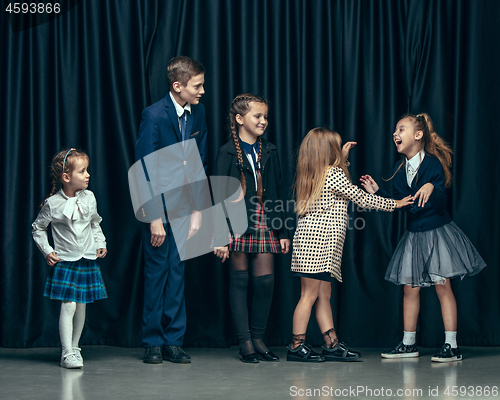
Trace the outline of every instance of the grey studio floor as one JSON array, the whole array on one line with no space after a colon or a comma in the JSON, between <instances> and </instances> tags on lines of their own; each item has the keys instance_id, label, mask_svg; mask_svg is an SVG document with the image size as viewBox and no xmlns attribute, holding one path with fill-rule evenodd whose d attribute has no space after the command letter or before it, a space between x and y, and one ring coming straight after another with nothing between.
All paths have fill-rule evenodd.
<instances>
[{"instance_id":1,"label":"grey studio floor","mask_svg":"<svg viewBox=\"0 0 500 400\"><path fill-rule=\"evenodd\" d=\"M0 400L44 399L67 400L145 399L276 399L305 398L311 399L347 398L456 399L489 399L500 398L500 347L462 347L463 361L452 363L431 363L430 358L437 349L420 349L421 357L412 359L386 360L380 358L380 349L357 349L363 353L362 362L340 363L299 363L286 361L286 349L282 347L271 348L282 360L278 363L245 364L239 361L237 347L218 349L186 348L192 359L192 364L180 365L167 362L157 365L144 364L141 360L143 349L102 346L82 346L82 352L85 362L83 370L67 370L59 367L59 348L16 349L0 348Z\"/></svg>"}]
</instances>

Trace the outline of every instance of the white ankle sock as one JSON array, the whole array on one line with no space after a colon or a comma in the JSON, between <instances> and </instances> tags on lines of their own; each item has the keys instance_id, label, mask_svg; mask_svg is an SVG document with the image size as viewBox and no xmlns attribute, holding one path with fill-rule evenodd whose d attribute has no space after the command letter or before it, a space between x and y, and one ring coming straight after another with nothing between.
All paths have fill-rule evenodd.
<instances>
[{"instance_id":1,"label":"white ankle sock","mask_svg":"<svg viewBox=\"0 0 500 400\"><path fill-rule=\"evenodd\" d=\"M416 342L416 332L408 332L404 331L403 342L404 345L414 345Z\"/></svg>"},{"instance_id":2,"label":"white ankle sock","mask_svg":"<svg viewBox=\"0 0 500 400\"><path fill-rule=\"evenodd\" d=\"M451 348L458 348L456 336L457 338L457 332L455 331L445 331L445 343L446 343L450 344Z\"/></svg>"}]
</instances>

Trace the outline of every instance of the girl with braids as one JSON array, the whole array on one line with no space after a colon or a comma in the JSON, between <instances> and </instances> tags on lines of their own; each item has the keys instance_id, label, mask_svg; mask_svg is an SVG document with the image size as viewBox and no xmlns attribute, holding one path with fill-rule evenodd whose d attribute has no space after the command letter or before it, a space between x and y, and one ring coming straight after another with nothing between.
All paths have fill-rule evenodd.
<instances>
[{"instance_id":1,"label":"girl with braids","mask_svg":"<svg viewBox=\"0 0 500 400\"><path fill-rule=\"evenodd\" d=\"M402 156L402 160L396 164L394 173L390 179L394 179L394 198L412 195L416 203L405 208L407 215L407 229L400 241L390 262L384 279L399 285L404 285L404 333L402 341L393 349L380 355L384 358L418 357L419 353L416 346L416 335L417 321L420 308L420 288L433 285L440 301L445 331L445 342L439 352L430 359L436 362L460 361L462 357L456 340L457 318L457 306L450 282L451 278L478 274L486 265L470 241L452 220L445 208L446 204L445 188L451 186L452 179L450 170L452 149L435 132L431 119L427 113L417 115L409 114L405 115L398 121L393 137L397 150ZM387 196L370 175L361 176L362 185L368 192Z\"/></svg>"},{"instance_id":2,"label":"girl with braids","mask_svg":"<svg viewBox=\"0 0 500 400\"><path fill-rule=\"evenodd\" d=\"M45 257L48 265L52 267L46 282L44 296L62 301L59 322L59 330L62 347L61 368L83 368L83 363L79 342L85 320L86 303L108 297L96 259L105 257L107 253L105 237L100 227L101 218L97 212L97 204L93 193L87 189L90 175L88 171L89 158L86 153L72 148L61 151L54 156L51 166L52 184L52 191L42 204L40 212L32 225L32 234L37 246ZM54 248L49 244L47 230L49 223L51 225ZM61 189L57 191L59 185Z\"/></svg>"},{"instance_id":3,"label":"girl with braids","mask_svg":"<svg viewBox=\"0 0 500 400\"><path fill-rule=\"evenodd\" d=\"M338 340L334 327L331 305L331 277L342 283L341 262L348 217L347 210L349 200L364 208L376 209L388 212L411 203L411 196L400 200L387 199L367 193L351 183L347 166L347 159L351 148L355 146L357 142L348 142L342 146L342 140L339 134L323 128L315 128L308 132L300 147L297 166L295 189L297 204L296 209L299 219L297 229L293 238L292 271L301 281L301 296L293 314L293 340L287 351L287 360L303 362L344 361L355 361L361 357L360 353L350 350L346 344ZM321 354L316 353L310 345L305 342L307 328L313 306L315 306L315 314L325 342Z\"/></svg>"},{"instance_id":4,"label":"girl with braids","mask_svg":"<svg viewBox=\"0 0 500 400\"><path fill-rule=\"evenodd\" d=\"M276 147L261 137L268 126L268 104L266 100L250 94L241 94L234 99L231 106L229 118L231 134L228 143L219 149L215 166L214 175L234 177L240 180L242 192L238 201L245 200L248 222L248 230L242 235L231 233L230 241L228 246L214 248L214 253L224 261L229 257L230 265L230 276L229 293L231 310L240 348L240 360L246 363L255 363L261 361L279 361L278 357L267 348L263 340L273 294L274 280L273 253L288 253L290 246L290 242L283 203L284 193L280 166ZM247 299L247 291L250 268L254 287L251 321L249 325Z\"/></svg>"}]
</instances>

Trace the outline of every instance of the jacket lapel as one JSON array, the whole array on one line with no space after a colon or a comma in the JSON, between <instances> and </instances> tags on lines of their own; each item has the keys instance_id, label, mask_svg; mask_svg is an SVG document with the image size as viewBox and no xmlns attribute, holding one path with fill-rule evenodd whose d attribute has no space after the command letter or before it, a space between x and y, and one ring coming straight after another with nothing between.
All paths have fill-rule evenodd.
<instances>
[{"instance_id":1,"label":"jacket lapel","mask_svg":"<svg viewBox=\"0 0 500 400\"><path fill-rule=\"evenodd\" d=\"M164 97L164 102L166 111L169 117L179 142L182 141L182 137L180 131L179 124L179 120L173 103L170 97L170 94L166 94L168 95ZM189 123L189 118L188 121Z\"/></svg>"}]
</instances>

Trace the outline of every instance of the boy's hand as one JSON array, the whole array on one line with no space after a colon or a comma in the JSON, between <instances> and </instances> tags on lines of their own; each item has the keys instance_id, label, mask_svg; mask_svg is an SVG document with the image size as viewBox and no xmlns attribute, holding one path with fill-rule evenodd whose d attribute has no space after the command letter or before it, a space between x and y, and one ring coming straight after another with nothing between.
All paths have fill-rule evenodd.
<instances>
[{"instance_id":1,"label":"boy's hand","mask_svg":"<svg viewBox=\"0 0 500 400\"><path fill-rule=\"evenodd\" d=\"M227 246L223 246L225 247L215 247L214 250L214 254L222 259L222 262L229 258L229 251Z\"/></svg>"},{"instance_id":2,"label":"boy's hand","mask_svg":"<svg viewBox=\"0 0 500 400\"><path fill-rule=\"evenodd\" d=\"M97 250L97 258L103 258L105 257L107 253L107 249L105 248L101 248Z\"/></svg>"},{"instance_id":3,"label":"boy's hand","mask_svg":"<svg viewBox=\"0 0 500 400\"><path fill-rule=\"evenodd\" d=\"M415 199L419 198L418 205L420 207L424 207L427 202L429 199L433 191L434 187L434 185L430 183L427 183L421 187L417 192L414 197Z\"/></svg>"},{"instance_id":4,"label":"boy's hand","mask_svg":"<svg viewBox=\"0 0 500 400\"><path fill-rule=\"evenodd\" d=\"M151 235L151 243L153 247L158 247L162 245L165 239L166 235L165 229L164 229L162 220L163 219L159 218L158 219L151 221L150 225Z\"/></svg>"},{"instance_id":5,"label":"boy's hand","mask_svg":"<svg viewBox=\"0 0 500 400\"><path fill-rule=\"evenodd\" d=\"M185 240L188 240L197 233L201 226L202 220L202 213L199 211L194 210L191 215L190 220L190 224L187 239Z\"/></svg>"},{"instance_id":6,"label":"boy's hand","mask_svg":"<svg viewBox=\"0 0 500 400\"><path fill-rule=\"evenodd\" d=\"M396 204L396 208L401 208L414 203L414 200L412 196L410 195L400 200L395 200Z\"/></svg>"},{"instance_id":7,"label":"boy's hand","mask_svg":"<svg viewBox=\"0 0 500 400\"><path fill-rule=\"evenodd\" d=\"M379 189L379 187L375 180L369 175L364 175L360 177L361 184L365 190L369 193L373 194L377 192Z\"/></svg>"},{"instance_id":8,"label":"boy's hand","mask_svg":"<svg viewBox=\"0 0 500 400\"><path fill-rule=\"evenodd\" d=\"M282 254L286 254L289 252L291 243L290 239L280 239L280 243L282 251Z\"/></svg>"},{"instance_id":9,"label":"boy's hand","mask_svg":"<svg viewBox=\"0 0 500 400\"><path fill-rule=\"evenodd\" d=\"M58 263L57 262L61 261L57 256L55 252L50 252L46 257L46 261L49 266L53 266Z\"/></svg>"}]
</instances>

